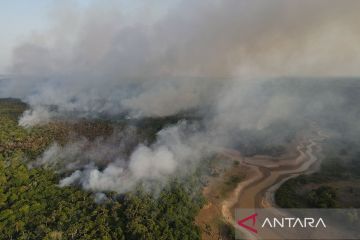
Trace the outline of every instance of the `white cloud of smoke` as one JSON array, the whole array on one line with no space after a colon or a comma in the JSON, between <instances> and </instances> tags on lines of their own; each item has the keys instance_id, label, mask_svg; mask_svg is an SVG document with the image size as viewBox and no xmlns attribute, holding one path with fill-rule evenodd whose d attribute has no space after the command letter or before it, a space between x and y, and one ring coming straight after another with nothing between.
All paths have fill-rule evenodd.
<instances>
[{"instance_id":1,"label":"white cloud of smoke","mask_svg":"<svg viewBox=\"0 0 360 240\"><path fill-rule=\"evenodd\" d=\"M224 78L246 78L288 76L353 76L359 74L360 50L360 33L358 29L360 3L356 0L338 1L334 0L302 1L275 0L270 2L257 0L251 1L220 1L192 2L184 0L160 12L153 9L153 14L144 14L144 11L133 12L131 17L125 14L120 3L116 1L103 2L95 1L85 9L76 7L75 1L67 1L58 5L53 15L53 27L46 32L33 34L29 41L21 44L14 51L12 70L14 78L1 88L1 94L21 97L30 103L32 107L56 105L61 114L72 112L87 114L116 114L126 111L130 111L137 116L144 115L166 116L191 107L198 107L207 102L221 85L227 82ZM33 111L26 114L21 124L26 125L42 122L41 118L48 117L38 111ZM151 10L147 2L142 9Z\"/></svg>"},{"instance_id":2,"label":"white cloud of smoke","mask_svg":"<svg viewBox=\"0 0 360 240\"><path fill-rule=\"evenodd\" d=\"M53 145L44 152L33 165L35 166L39 165L51 167L67 172L74 171L71 175L61 180L59 184L62 187L74 184L80 184L85 190L100 191L112 191L123 192L128 191L140 183L153 186L161 187L169 178L179 176L191 172L199 161L206 155L211 153L211 148L207 144L206 139L199 139L201 134L194 134L189 132L189 126L184 122L177 125L161 130L158 134L157 141L150 146L139 144L130 155L128 159L124 153L129 144L123 143L128 140L128 134L124 134L124 141L119 142L119 137L114 137L110 140L98 139L95 144L84 140L69 143L63 147L56 144Z\"/></svg>"}]
</instances>

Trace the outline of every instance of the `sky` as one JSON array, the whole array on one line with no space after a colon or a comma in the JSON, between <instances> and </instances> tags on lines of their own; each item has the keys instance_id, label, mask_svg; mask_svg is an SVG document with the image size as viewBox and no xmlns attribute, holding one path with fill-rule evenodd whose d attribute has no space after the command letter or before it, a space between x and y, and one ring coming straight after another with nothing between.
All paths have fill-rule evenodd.
<instances>
[{"instance_id":1,"label":"sky","mask_svg":"<svg viewBox=\"0 0 360 240\"><path fill-rule=\"evenodd\" d=\"M28 34L32 31L40 31L47 27L47 19L49 10L54 0L24 1L26 0L2 0L0 4L0 28L2 32L0 40L0 72L4 72L6 66L10 62L12 50L16 44L18 42Z\"/></svg>"},{"instance_id":2,"label":"sky","mask_svg":"<svg viewBox=\"0 0 360 240\"><path fill-rule=\"evenodd\" d=\"M335 0L298 1L276 0L269 1L259 0L214 0L200 1L184 0L40 0L33 1L23 0L0 0L0 75L21 70L23 74L37 70L65 71L69 67L74 67L72 61L80 64L79 58L86 64L92 62L90 69L97 67L108 73L115 69L119 69L123 72L140 73L138 66L143 65L148 79L150 70L155 75L217 76L252 75L257 72L267 76L292 75L301 75L359 76L358 63L360 59L360 33L358 29L360 1L356 0L339 1ZM82 66L76 66L76 71L80 71ZM119 76L118 72L113 76Z\"/></svg>"},{"instance_id":3,"label":"sky","mask_svg":"<svg viewBox=\"0 0 360 240\"><path fill-rule=\"evenodd\" d=\"M51 15L56 7L58 7L59 3L63 4L67 1L70 5L72 4L80 9L84 8L93 2L100 1L98 0L67 0L63 1L53 0L38 0L34 1L24 0L0 0L0 27L1 31L0 44L0 74L3 74L7 72L7 68L11 63L12 50L20 43L26 39L30 34L43 31L49 28ZM119 0L111 0L115 2L119 2L125 11L130 12L135 9L140 7L143 1ZM171 2L176 2L176 0L167 1L165 0L153 0L149 2L160 10L162 5L162 7L166 6Z\"/></svg>"}]
</instances>

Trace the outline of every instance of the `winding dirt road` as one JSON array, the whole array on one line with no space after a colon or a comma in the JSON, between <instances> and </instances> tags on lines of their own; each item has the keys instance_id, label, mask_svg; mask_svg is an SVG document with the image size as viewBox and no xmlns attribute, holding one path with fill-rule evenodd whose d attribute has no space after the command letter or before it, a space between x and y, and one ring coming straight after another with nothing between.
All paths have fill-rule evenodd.
<instances>
[{"instance_id":1,"label":"winding dirt road","mask_svg":"<svg viewBox=\"0 0 360 240\"><path fill-rule=\"evenodd\" d=\"M324 140L326 136L319 131L318 130L316 136L312 137L307 140L303 141L297 146L298 156L294 159L288 159L275 162L271 160L267 161L262 161L254 163L253 159L243 158L240 153L234 150L227 150L224 154L227 156L239 161L241 165L249 167L251 172L246 180L239 183L228 199L224 200L221 207L221 211L224 218L237 229L241 231L247 239L255 239L252 235L238 226L234 218L234 208L277 208L274 196L277 189L287 180L298 176L302 174L308 174L317 171L320 164L319 158L316 156L322 150L318 143Z\"/></svg>"}]
</instances>

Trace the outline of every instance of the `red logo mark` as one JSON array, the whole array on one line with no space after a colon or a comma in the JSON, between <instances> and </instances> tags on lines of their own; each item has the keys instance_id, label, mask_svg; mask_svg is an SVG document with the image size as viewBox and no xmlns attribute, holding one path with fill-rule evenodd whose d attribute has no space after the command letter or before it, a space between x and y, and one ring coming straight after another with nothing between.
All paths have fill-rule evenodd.
<instances>
[{"instance_id":1,"label":"red logo mark","mask_svg":"<svg viewBox=\"0 0 360 240\"><path fill-rule=\"evenodd\" d=\"M240 226L252 232L257 233L257 231L254 227L256 223L256 218L258 214L256 213L254 214L253 214L243 219L242 219L237 222L239 226ZM243 223L249 220L252 219L252 226L249 226Z\"/></svg>"}]
</instances>

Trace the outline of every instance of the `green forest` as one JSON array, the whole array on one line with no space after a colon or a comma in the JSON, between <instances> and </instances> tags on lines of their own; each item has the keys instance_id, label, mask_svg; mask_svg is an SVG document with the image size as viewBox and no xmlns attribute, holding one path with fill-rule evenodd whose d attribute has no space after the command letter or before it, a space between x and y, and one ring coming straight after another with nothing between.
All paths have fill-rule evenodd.
<instances>
[{"instance_id":1,"label":"green forest","mask_svg":"<svg viewBox=\"0 0 360 240\"><path fill-rule=\"evenodd\" d=\"M70 131L76 130L85 133L90 132L94 134L108 134L112 127L106 122L87 123L76 126L66 123L48 124L43 126L26 129L18 126L17 120L27 106L18 100L12 99L1 99L0 105L0 239L148 239L200 239L199 229L194 223L194 218L201 207L204 201L198 189L198 180L195 176L188 179L186 183L174 180L155 196L144 191L140 185L135 192L120 195L113 192L106 192L107 200L100 204L95 203L93 194L75 187L58 188L59 176L54 171L42 168L29 168L26 164L38 156L55 140L61 143L66 141ZM140 131L151 137L157 129L146 128L149 124L143 122L144 128ZM156 126L160 124L166 124L166 120L160 120Z\"/></svg>"}]
</instances>

